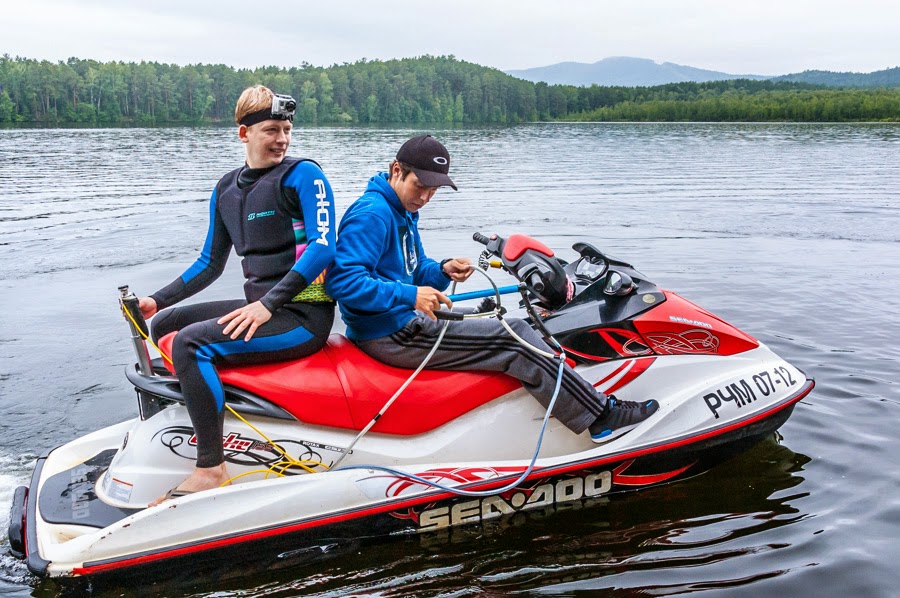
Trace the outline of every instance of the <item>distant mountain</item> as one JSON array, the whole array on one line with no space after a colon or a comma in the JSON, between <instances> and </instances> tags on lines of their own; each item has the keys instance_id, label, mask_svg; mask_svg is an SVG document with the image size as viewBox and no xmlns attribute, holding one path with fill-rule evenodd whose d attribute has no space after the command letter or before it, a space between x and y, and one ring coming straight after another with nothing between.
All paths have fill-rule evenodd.
<instances>
[{"instance_id":1,"label":"distant mountain","mask_svg":"<svg viewBox=\"0 0 900 598\"><path fill-rule=\"evenodd\" d=\"M791 74L771 78L774 81L784 81L799 82L831 86L854 87L900 87L900 66L870 73L836 72L816 70L805 71L801 73Z\"/></svg>"},{"instance_id":2,"label":"distant mountain","mask_svg":"<svg viewBox=\"0 0 900 598\"><path fill-rule=\"evenodd\" d=\"M591 64L572 62L565 62L547 66L527 69L504 71L509 75L534 82L582 86L591 85L641 87L683 82L703 82L736 79L745 79L800 82L820 85L850 87L900 87L900 67L868 73L836 72L816 70L778 76L766 76L746 74L733 74L696 68L667 62L660 63L647 59L628 57L610 57Z\"/></svg>"},{"instance_id":3,"label":"distant mountain","mask_svg":"<svg viewBox=\"0 0 900 598\"><path fill-rule=\"evenodd\" d=\"M591 64L572 62L565 62L547 66L518 70L509 70L504 72L515 77L535 82L542 81L551 84L560 84L580 86L588 86L595 84L606 86L651 86L690 81L696 82L715 81L743 78L760 80L770 78L758 75L739 75L701 69L668 62L658 63L649 59L626 57L610 57Z\"/></svg>"}]
</instances>

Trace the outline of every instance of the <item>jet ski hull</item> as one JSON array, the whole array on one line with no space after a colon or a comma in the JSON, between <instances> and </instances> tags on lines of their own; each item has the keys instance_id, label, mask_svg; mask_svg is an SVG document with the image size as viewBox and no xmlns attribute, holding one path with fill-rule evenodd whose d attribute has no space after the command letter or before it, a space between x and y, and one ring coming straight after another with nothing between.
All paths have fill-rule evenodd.
<instances>
[{"instance_id":1,"label":"jet ski hull","mask_svg":"<svg viewBox=\"0 0 900 598\"><path fill-rule=\"evenodd\" d=\"M562 458L539 459L537 469L516 488L499 495L484 497L459 496L378 471L353 469L240 484L180 498L151 509L117 509L102 500L104 476L121 446L122 433L129 421L95 433L97 442L103 436L117 440L80 463L73 463L65 445L38 459L28 491L17 492L12 510L25 520L16 545L23 545L28 569L42 577L127 577L188 566L194 571L218 567L223 562L278 562L295 555L314 556L338 547L408 534L438 532L454 526L482 524L499 518L590 503L614 494L665 484L698 475L740 453L777 430L788 418L797 402L809 393L814 383L807 379L797 391L765 409L696 434L605 452L600 448ZM463 481L462 488L483 490L500 487L516 478L528 461L441 463L403 469L449 483Z\"/></svg>"}]
</instances>

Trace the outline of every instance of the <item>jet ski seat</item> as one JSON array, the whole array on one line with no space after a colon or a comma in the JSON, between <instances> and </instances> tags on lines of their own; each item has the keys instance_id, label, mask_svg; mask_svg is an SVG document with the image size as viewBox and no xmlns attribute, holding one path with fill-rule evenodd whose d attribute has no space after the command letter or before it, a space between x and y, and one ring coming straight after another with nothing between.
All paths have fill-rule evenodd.
<instances>
[{"instance_id":1,"label":"jet ski seat","mask_svg":"<svg viewBox=\"0 0 900 598\"><path fill-rule=\"evenodd\" d=\"M343 335L331 334L323 350L300 360L264 364L217 368L223 383L255 394L279 406L304 423L355 430L362 430L411 374L412 370L396 368L382 363L365 354ZM372 428L373 432L398 435L420 434L436 428L463 414L521 386L518 380L499 372L488 372L423 370ZM159 347L169 355L175 332L160 339ZM174 373L172 366L166 361L166 367Z\"/></svg>"}]
</instances>

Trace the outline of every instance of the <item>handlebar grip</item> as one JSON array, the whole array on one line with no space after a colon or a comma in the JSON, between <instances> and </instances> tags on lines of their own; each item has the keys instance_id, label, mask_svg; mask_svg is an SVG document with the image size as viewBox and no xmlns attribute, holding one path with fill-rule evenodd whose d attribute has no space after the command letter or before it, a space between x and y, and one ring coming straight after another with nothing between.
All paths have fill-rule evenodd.
<instances>
[{"instance_id":1,"label":"handlebar grip","mask_svg":"<svg viewBox=\"0 0 900 598\"><path fill-rule=\"evenodd\" d=\"M149 330L146 322L140 310L138 298L133 295L119 299L123 310L127 310L140 330L144 335L149 336Z\"/></svg>"},{"instance_id":2,"label":"handlebar grip","mask_svg":"<svg viewBox=\"0 0 900 598\"><path fill-rule=\"evenodd\" d=\"M460 321L464 319L463 313L441 310L435 310L433 313L437 319L442 320L456 320Z\"/></svg>"},{"instance_id":3,"label":"handlebar grip","mask_svg":"<svg viewBox=\"0 0 900 598\"><path fill-rule=\"evenodd\" d=\"M490 238L478 232L473 234L473 240L482 244L486 245L490 242Z\"/></svg>"}]
</instances>

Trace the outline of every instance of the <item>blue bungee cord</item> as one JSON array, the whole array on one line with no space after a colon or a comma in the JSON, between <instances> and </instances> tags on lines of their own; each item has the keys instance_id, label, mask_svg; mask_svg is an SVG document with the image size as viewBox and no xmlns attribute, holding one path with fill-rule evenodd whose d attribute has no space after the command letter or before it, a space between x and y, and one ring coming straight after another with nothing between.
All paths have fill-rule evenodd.
<instances>
[{"instance_id":1,"label":"blue bungee cord","mask_svg":"<svg viewBox=\"0 0 900 598\"><path fill-rule=\"evenodd\" d=\"M533 456L526 470L514 481L498 489L479 491L446 486L414 474L383 466L375 465L349 465L330 469L329 471L337 471L359 469L382 471L391 474L458 495L480 497L500 494L516 487L524 481L532 472L536 463L548 421L558 395L563 375L565 361L562 357L560 364L555 390L544 417ZM491 480L487 479L477 482L471 482L475 484L491 483Z\"/></svg>"}]
</instances>

